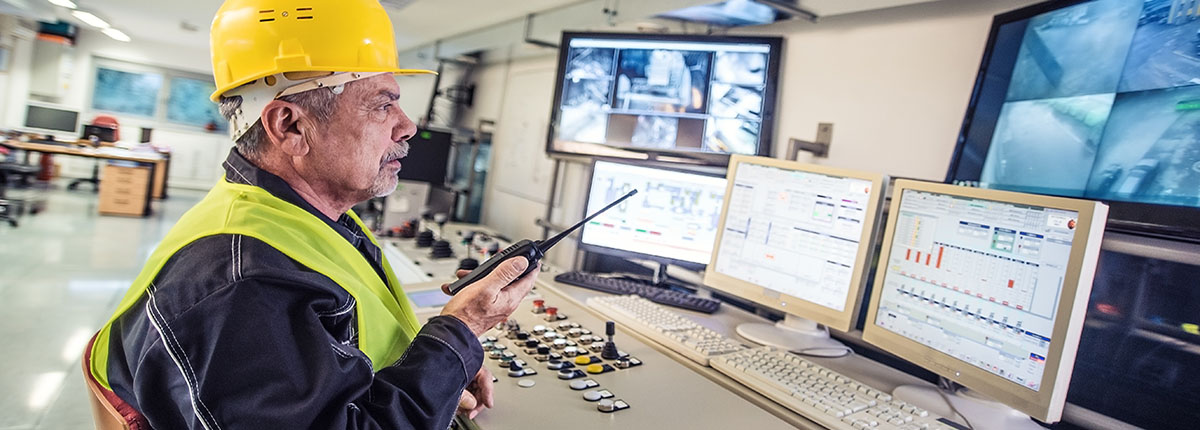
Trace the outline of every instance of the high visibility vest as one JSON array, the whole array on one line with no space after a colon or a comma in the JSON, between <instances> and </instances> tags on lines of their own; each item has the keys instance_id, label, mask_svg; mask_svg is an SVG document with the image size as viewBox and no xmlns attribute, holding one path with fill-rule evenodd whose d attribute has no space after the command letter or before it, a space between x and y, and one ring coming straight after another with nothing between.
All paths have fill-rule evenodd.
<instances>
[{"instance_id":1,"label":"high visibility vest","mask_svg":"<svg viewBox=\"0 0 1200 430\"><path fill-rule=\"evenodd\" d=\"M421 328L385 257L383 261L383 270L387 279L386 285L371 265L353 245L314 214L274 196L261 188L221 180L201 202L184 214L155 250L108 323L100 330L93 345L90 368L95 379L107 389L111 390L108 377L109 342L113 322L137 303L146 293L148 287L171 256L187 245L199 239L213 235L236 234L252 237L262 241L308 268L326 276L343 288L356 300L358 347L370 360L376 373L398 360ZM350 212L351 217L377 247L378 242L355 214Z\"/></svg>"}]
</instances>

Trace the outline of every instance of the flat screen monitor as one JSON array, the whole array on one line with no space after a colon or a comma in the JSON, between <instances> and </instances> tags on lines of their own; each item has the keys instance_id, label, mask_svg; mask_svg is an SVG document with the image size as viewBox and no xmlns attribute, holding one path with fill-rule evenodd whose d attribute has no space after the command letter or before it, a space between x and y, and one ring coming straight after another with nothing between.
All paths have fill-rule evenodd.
<instances>
[{"instance_id":1,"label":"flat screen monitor","mask_svg":"<svg viewBox=\"0 0 1200 430\"><path fill-rule=\"evenodd\" d=\"M725 165L730 154L770 155L782 38L754 37L596 33L564 33L559 58L558 75L546 150L552 154L619 157L643 159L668 155L714 165Z\"/></svg>"},{"instance_id":2,"label":"flat screen monitor","mask_svg":"<svg viewBox=\"0 0 1200 430\"><path fill-rule=\"evenodd\" d=\"M705 285L785 313L789 317L815 322L840 331L848 331L856 321L865 281L871 264L872 238L877 228L878 211L883 193L883 175L760 157L733 156L729 167L726 195L713 254L704 279ZM738 327L739 333L755 342L788 347L770 339L758 339L768 334L746 333L754 326Z\"/></svg>"},{"instance_id":3,"label":"flat screen monitor","mask_svg":"<svg viewBox=\"0 0 1200 430\"><path fill-rule=\"evenodd\" d=\"M585 213L593 213L633 189L638 189L638 193L620 205L597 217L582 228L580 248L585 251L617 256L647 259L693 269L702 268L709 260L717 229L718 215L725 192L725 179L717 173L701 173L651 163L599 159L593 162L592 175Z\"/></svg>"},{"instance_id":4,"label":"flat screen monitor","mask_svg":"<svg viewBox=\"0 0 1200 430\"><path fill-rule=\"evenodd\" d=\"M1101 200L1111 205L1110 228L1200 239L1200 149L1200 14L1193 3L1165 0L1049 1L996 16L946 182L976 185L987 188Z\"/></svg>"},{"instance_id":5,"label":"flat screen monitor","mask_svg":"<svg viewBox=\"0 0 1200 430\"><path fill-rule=\"evenodd\" d=\"M79 114L77 111L30 104L27 107L27 114L24 126L33 129L44 130L74 134L78 128Z\"/></svg>"},{"instance_id":6,"label":"flat screen monitor","mask_svg":"<svg viewBox=\"0 0 1200 430\"><path fill-rule=\"evenodd\" d=\"M1044 422L1058 422L1064 406L1106 222L1107 207L1099 202L902 180L896 182L864 331L865 340L891 353Z\"/></svg>"},{"instance_id":7,"label":"flat screen monitor","mask_svg":"<svg viewBox=\"0 0 1200 430\"><path fill-rule=\"evenodd\" d=\"M418 130L415 136L408 141L409 147L408 155L401 162L402 166L398 175L401 180L424 182L434 185L442 185L446 184L449 160L452 147L452 134L444 132L431 130Z\"/></svg>"}]
</instances>

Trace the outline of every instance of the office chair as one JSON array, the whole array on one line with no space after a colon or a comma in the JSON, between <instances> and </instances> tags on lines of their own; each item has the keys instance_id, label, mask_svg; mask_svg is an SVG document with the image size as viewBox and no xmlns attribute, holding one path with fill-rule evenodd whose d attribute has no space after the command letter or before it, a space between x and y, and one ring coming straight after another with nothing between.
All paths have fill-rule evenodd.
<instances>
[{"instance_id":1,"label":"office chair","mask_svg":"<svg viewBox=\"0 0 1200 430\"><path fill-rule=\"evenodd\" d=\"M82 367L84 379L89 391L89 397L95 424L97 430L149 430L150 426L144 416L130 405L119 398L110 390L105 388L93 377L90 367L92 346L96 339L96 335L92 337L83 353Z\"/></svg>"},{"instance_id":2,"label":"office chair","mask_svg":"<svg viewBox=\"0 0 1200 430\"><path fill-rule=\"evenodd\" d=\"M98 115L92 121L91 126L103 127L112 129L112 139L114 142L119 140L119 123L116 118L108 115ZM99 184L99 178L100 160L96 160L93 167L93 171L90 178L84 178L76 179L68 185L68 190L74 190L82 183L91 183L93 187L94 192L98 192Z\"/></svg>"},{"instance_id":3,"label":"office chair","mask_svg":"<svg viewBox=\"0 0 1200 430\"><path fill-rule=\"evenodd\" d=\"M25 200L13 199L7 198L7 190L9 183L10 176L15 174L25 176L36 173L38 169L34 166L28 166L18 163L3 161L8 152L5 148L0 148L0 221L6 221L10 226L14 227L18 226L17 216L21 215L24 211L26 204Z\"/></svg>"}]
</instances>

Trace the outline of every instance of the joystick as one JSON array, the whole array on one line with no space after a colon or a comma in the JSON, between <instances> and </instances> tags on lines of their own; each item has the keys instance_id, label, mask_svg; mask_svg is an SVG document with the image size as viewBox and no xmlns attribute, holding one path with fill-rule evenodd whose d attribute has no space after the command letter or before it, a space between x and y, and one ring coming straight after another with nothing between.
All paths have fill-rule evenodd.
<instances>
[{"instance_id":1,"label":"joystick","mask_svg":"<svg viewBox=\"0 0 1200 430\"><path fill-rule=\"evenodd\" d=\"M416 238L416 243L417 247L422 248L429 247L433 245L434 241L434 233L430 230L423 230Z\"/></svg>"},{"instance_id":2,"label":"joystick","mask_svg":"<svg viewBox=\"0 0 1200 430\"><path fill-rule=\"evenodd\" d=\"M479 266L479 261L473 258L468 257L460 260L457 270L469 270L467 271L473 270Z\"/></svg>"},{"instance_id":3,"label":"joystick","mask_svg":"<svg viewBox=\"0 0 1200 430\"><path fill-rule=\"evenodd\" d=\"M613 340L615 333L615 323L611 321L606 322L605 332L607 336L607 340L604 344L601 353L601 357L608 360L614 360L620 357L620 354Z\"/></svg>"},{"instance_id":4,"label":"joystick","mask_svg":"<svg viewBox=\"0 0 1200 430\"><path fill-rule=\"evenodd\" d=\"M449 242L444 240L438 240L433 243L432 248L431 256L435 259L452 258L454 254Z\"/></svg>"}]
</instances>

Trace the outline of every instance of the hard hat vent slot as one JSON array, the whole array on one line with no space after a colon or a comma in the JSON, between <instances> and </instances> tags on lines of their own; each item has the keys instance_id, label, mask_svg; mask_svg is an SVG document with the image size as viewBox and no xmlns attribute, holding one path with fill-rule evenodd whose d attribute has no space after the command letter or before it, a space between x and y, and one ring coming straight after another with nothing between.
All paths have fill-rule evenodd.
<instances>
[{"instance_id":1,"label":"hard hat vent slot","mask_svg":"<svg viewBox=\"0 0 1200 430\"><path fill-rule=\"evenodd\" d=\"M275 21L275 17L266 17L268 18L263 18L259 19L259 22L271 22ZM272 10L261 10L259 11L260 15L267 15L272 14L276 11Z\"/></svg>"},{"instance_id":2,"label":"hard hat vent slot","mask_svg":"<svg viewBox=\"0 0 1200 430\"><path fill-rule=\"evenodd\" d=\"M301 16L297 16L296 19L301 20L309 20L313 19L312 12L313 8L309 7L304 8L296 8L297 15L300 15L300 12L309 12Z\"/></svg>"}]
</instances>

